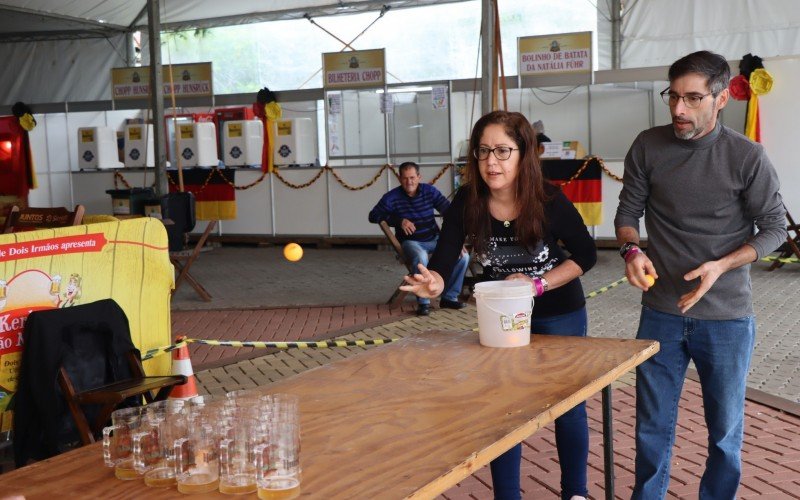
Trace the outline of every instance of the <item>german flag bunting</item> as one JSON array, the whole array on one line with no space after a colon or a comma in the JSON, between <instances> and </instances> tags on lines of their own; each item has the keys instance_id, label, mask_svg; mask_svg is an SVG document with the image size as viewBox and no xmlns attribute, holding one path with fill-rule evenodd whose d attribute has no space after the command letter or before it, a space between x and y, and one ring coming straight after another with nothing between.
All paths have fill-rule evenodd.
<instances>
[{"instance_id":1,"label":"german flag bunting","mask_svg":"<svg viewBox=\"0 0 800 500\"><path fill-rule=\"evenodd\" d=\"M227 220L236 219L237 213L235 194L235 169L218 169L190 168L183 170L184 185L185 191L192 192L196 199L196 218L200 220ZM177 179L177 172L171 171L167 173L170 179L170 192L178 192Z\"/></svg>"},{"instance_id":2,"label":"german flag bunting","mask_svg":"<svg viewBox=\"0 0 800 500\"><path fill-rule=\"evenodd\" d=\"M581 215L587 226L601 225L602 221L602 169L598 159L592 158L577 178L570 180L581 168L587 160L542 160L542 168L544 177L555 185L559 186Z\"/></svg>"}]
</instances>

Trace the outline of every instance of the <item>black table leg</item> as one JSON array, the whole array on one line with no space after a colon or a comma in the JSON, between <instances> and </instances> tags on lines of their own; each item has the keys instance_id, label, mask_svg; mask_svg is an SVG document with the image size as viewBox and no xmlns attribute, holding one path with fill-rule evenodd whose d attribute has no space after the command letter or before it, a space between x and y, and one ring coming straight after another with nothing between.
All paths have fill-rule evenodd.
<instances>
[{"instance_id":1,"label":"black table leg","mask_svg":"<svg viewBox=\"0 0 800 500\"><path fill-rule=\"evenodd\" d=\"M615 498L614 485L614 471L613 430L612 397L611 384L602 389L602 404L603 426L604 460L605 492L605 496L606 500L612 500Z\"/></svg>"}]
</instances>

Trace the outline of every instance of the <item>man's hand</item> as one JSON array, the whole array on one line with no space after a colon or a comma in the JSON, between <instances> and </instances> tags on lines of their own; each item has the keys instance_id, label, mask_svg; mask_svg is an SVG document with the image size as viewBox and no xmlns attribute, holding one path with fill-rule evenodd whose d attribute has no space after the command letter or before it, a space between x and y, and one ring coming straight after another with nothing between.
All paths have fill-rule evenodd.
<instances>
[{"instance_id":1,"label":"man's hand","mask_svg":"<svg viewBox=\"0 0 800 500\"><path fill-rule=\"evenodd\" d=\"M409 236L413 234L416 230L415 226L411 221L407 219L403 219L401 223L401 227L406 236Z\"/></svg>"},{"instance_id":2,"label":"man's hand","mask_svg":"<svg viewBox=\"0 0 800 500\"><path fill-rule=\"evenodd\" d=\"M684 275L684 280L691 281L700 278L700 283L690 292L681 296L677 305L683 314L696 304L714 284L717 280L726 270L725 266L718 261L710 261L703 264L697 268Z\"/></svg>"},{"instance_id":3,"label":"man's hand","mask_svg":"<svg viewBox=\"0 0 800 500\"><path fill-rule=\"evenodd\" d=\"M647 293L651 285L645 276L649 274L656 280L658 276L651 261L642 251L627 260L626 265L625 274L630 284Z\"/></svg>"}]
</instances>

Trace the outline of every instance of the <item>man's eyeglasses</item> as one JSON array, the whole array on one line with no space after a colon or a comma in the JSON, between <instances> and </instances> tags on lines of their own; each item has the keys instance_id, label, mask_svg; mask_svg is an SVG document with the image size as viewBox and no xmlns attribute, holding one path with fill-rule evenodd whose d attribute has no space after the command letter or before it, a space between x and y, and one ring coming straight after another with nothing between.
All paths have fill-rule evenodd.
<instances>
[{"instance_id":1,"label":"man's eyeglasses","mask_svg":"<svg viewBox=\"0 0 800 500\"><path fill-rule=\"evenodd\" d=\"M519 150L519 148L512 148L504 146L499 146L494 148L490 148L482 146L474 150L474 156L479 160L484 160L488 159L490 153L493 153L495 157L499 160L506 160L510 158L512 151Z\"/></svg>"},{"instance_id":2,"label":"man's eyeglasses","mask_svg":"<svg viewBox=\"0 0 800 500\"><path fill-rule=\"evenodd\" d=\"M694 94L682 95L672 92L671 93L669 87L660 93L660 94L664 103L671 107L678 104L679 100L683 99L685 106L691 109L695 109L699 107L704 98L710 95L714 95L714 93L710 92L706 94Z\"/></svg>"}]
</instances>

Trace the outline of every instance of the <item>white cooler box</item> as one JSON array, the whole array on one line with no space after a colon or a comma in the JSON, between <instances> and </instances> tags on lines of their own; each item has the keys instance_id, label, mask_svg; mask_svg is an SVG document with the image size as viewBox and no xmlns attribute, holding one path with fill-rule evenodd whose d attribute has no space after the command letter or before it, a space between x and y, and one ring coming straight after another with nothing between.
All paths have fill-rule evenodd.
<instances>
[{"instance_id":1,"label":"white cooler box","mask_svg":"<svg viewBox=\"0 0 800 500\"><path fill-rule=\"evenodd\" d=\"M294 165L310 165L315 163L315 151L316 137L313 128L313 124L311 118L295 118L297 119L280 120L276 121L276 129L273 159L274 164L279 166Z\"/></svg>"},{"instance_id":2,"label":"white cooler box","mask_svg":"<svg viewBox=\"0 0 800 500\"><path fill-rule=\"evenodd\" d=\"M236 120L232 121L226 121L223 126L224 128L223 145L224 153L224 162L226 167L237 166L252 166L261 165L262 161L262 154L264 138L263 123L259 120Z\"/></svg>"},{"instance_id":3,"label":"white cooler box","mask_svg":"<svg viewBox=\"0 0 800 500\"><path fill-rule=\"evenodd\" d=\"M125 126L124 143L124 161L125 167L154 167L153 125L149 124L130 124Z\"/></svg>"},{"instance_id":4,"label":"white cooler box","mask_svg":"<svg viewBox=\"0 0 800 500\"><path fill-rule=\"evenodd\" d=\"M84 127L78 129L78 166L82 169L112 169L124 167L122 163L118 161L118 151L116 134L114 130L109 127Z\"/></svg>"},{"instance_id":5,"label":"white cooler box","mask_svg":"<svg viewBox=\"0 0 800 500\"><path fill-rule=\"evenodd\" d=\"M217 153L216 134L215 126L213 122L197 122L199 123L183 124L179 125L179 131L180 139L178 149L181 159L181 163L183 167L209 167L218 166L219 161Z\"/></svg>"}]
</instances>

